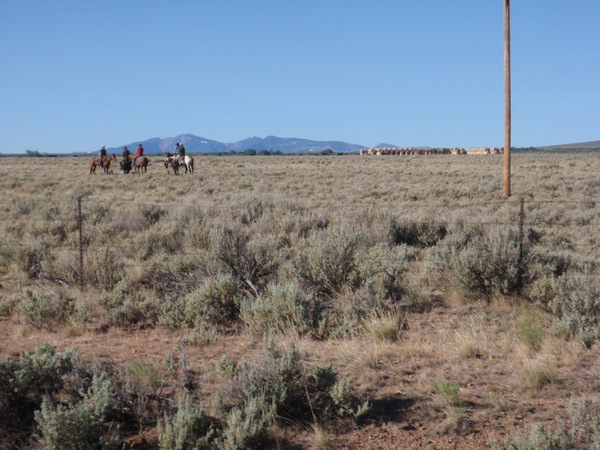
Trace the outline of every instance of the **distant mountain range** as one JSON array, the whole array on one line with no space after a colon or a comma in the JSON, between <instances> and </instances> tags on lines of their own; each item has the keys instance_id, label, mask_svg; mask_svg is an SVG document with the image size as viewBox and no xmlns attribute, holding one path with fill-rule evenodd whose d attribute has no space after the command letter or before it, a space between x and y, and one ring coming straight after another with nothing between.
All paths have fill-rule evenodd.
<instances>
[{"instance_id":1,"label":"distant mountain range","mask_svg":"<svg viewBox=\"0 0 600 450\"><path fill-rule=\"evenodd\" d=\"M258 151L263 150L270 150L288 153L300 153L319 152L330 149L335 152L344 152L357 151L367 146L339 141L319 141L297 138L285 138L274 136L268 136L264 138L252 137L237 142L225 143L216 141L190 134L183 134L173 137L158 137L141 141L137 141L117 147L107 148L108 153L120 153L125 145L133 153L138 145L142 144L146 153L161 153L174 151L177 142L182 142L189 153L216 153L221 152L225 153L230 151L241 152L251 149ZM600 140L578 143L549 146L535 147L541 150L582 149L600 149ZM395 144L380 143L373 148L388 148L399 147ZM430 148L425 145L418 148Z\"/></svg>"},{"instance_id":2,"label":"distant mountain range","mask_svg":"<svg viewBox=\"0 0 600 450\"><path fill-rule=\"evenodd\" d=\"M550 150L573 149L600 149L600 139L595 141L590 141L578 143L566 144L550 146L536 147L537 148L545 150Z\"/></svg>"},{"instance_id":3,"label":"distant mountain range","mask_svg":"<svg viewBox=\"0 0 600 450\"><path fill-rule=\"evenodd\" d=\"M284 138L273 136L269 136L265 138L253 137L231 143L224 143L188 134L183 134L173 137L164 137L154 138L143 141L136 141L119 147L107 148L107 153L120 153L125 146L133 153L141 142L146 153L156 153L173 152L178 142L182 142L189 153L207 153L228 152L232 150L236 152L242 152L249 149L259 150L271 150L285 152L320 152L328 149L338 152L357 151L365 146L338 141L318 141L295 138Z\"/></svg>"}]
</instances>

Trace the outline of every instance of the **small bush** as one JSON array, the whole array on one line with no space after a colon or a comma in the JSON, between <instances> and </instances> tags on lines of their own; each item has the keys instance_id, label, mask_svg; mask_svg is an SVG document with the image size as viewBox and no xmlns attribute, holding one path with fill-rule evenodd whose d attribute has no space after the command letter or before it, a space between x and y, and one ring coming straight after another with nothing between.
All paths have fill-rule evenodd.
<instances>
[{"instance_id":1,"label":"small bush","mask_svg":"<svg viewBox=\"0 0 600 450\"><path fill-rule=\"evenodd\" d=\"M346 417L357 418L366 413L370 407L368 401L364 402L363 404L359 404L356 397L354 389L349 378L343 378L331 387L330 396L331 400L332 400L334 413L339 417ZM318 373L316 379L319 380Z\"/></svg>"},{"instance_id":2,"label":"small bush","mask_svg":"<svg viewBox=\"0 0 600 450\"><path fill-rule=\"evenodd\" d=\"M39 292L34 292L27 290L21 297L18 309L24 321L38 328L50 330L55 329L57 325L63 324L74 311L74 299L66 296L64 290L54 295L50 295Z\"/></svg>"},{"instance_id":3,"label":"small bush","mask_svg":"<svg viewBox=\"0 0 600 450\"><path fill-rule=\"evenodd\" d=\"M410 263L415 260L417 250L403 245L390 246L386 244L384 245L376 245L369 249L362 262L360 270L362 275L365 279L364 284L359 288L363 297L372 297L374 307L382 307L382 301L384 301L392 306L403 299L407 295L409 291L407 287L406 275L410 269Z\"/></svg>"},{"instance_id":4,"label":"small bush","mask_svg":"<svg viewBox=\"0 0 600 450\"><path fill-rule=\"evenodd\" d=\"M301 293L298 285L294 281L286 284L269 284L264 293L255 299L242 302L242 315L245 321L261 334L274 331L282 331L291 326L300 333L321 336L325 332L324 327L327 320L327 315L321 302L312 296Z\"/></svg>"},{"instance_id":5,"label":"small bush","mask_svg":"<svg viewBox=\"0 0 600 450\"><path fill-rule=\"evenodd\" d=\"M218 448L227 449L252 449L264 448L272 440L270 434L269 430L276 418L276 407L274 403L269 403L263 395L250 398L244 405L231 409L227 416L225 429L222 438L217 441Z\"/></svg>"},{"instance_id":6,"label":"small bush","mask_svg":"<svg viewBox=\"0 0 600 450\"><path fill-rule=\"evenodd\" d=\"M393 216L389 221L388 226L388 232L389 242L393 245L399 245L404 244L410 246L415 246L423 248L435 245L446 236L447 232L446 224L442 223L437 223L435 219L431 218L403 220Z\"/></svg>"},{"instance_id":7,"label":"small bush","mask_svg":"<svg viewBox=\"0 0 600 450\"><path fill-rule=\"evenodd\" d=\"M598 338L598 326L600 322L600 290L591 279L584 276L574 276L570 274L566 274L556 280L553 287L554 297L549 303L549 308L557 318L557 328L564 330L571 337L575 337L587 348Z\"/></svg>"},{"instance_id":8,"label":"small bush","mask_svg":"<svg viewBox=\"0 0 600 450\"><path fill-rule=\"evenodd\" d=\"M600 449L600 428L598 416L599 411L597 403L584 397L578 398L572 395L568 410L571 422L571 429L559 425L555 431L548 430L540 423L531 424L529 435L514 435L506 438L503 448L511 450L558 450L585 449ZM492 448L499 448L496 444Z\"/></svg>"},{"instance_id":9,"label":"small bush","mask_svg":"<svg viewBox=\"0 0 600 450\"><path fill-rule=\"evenodd\" d=\"M317 235L313 232L313 238L307 248L298 254L293 263L294 271L298 277L319 295L331 297L340 292L345 288L356 289L360 284L360 275L358 269L357 256L360 240L360 236L346 227L329 228Z\"/></svg>"},{"instance_id":10,"label":"small bush","mask_svg":"<svg viewBox=\"0 0 600 450\"><path fill-rule=\"evenodd\" d=\"M84 448L97 449L117 448L117 439L106 430L103 424L112 406L113 400L112 384L106 378L94 376L88 392L81 392L82 400L78 405L55 405L50 399L44 399L41 405L41 409L35 413L35 419L41 434L41 444L48 449L69 449L76 450Z\"/></svg>"},{"instance_id":11,"label":"small bush","mask_svg":"<svg viewBox=\"0 0 600 450\"><path fill-rule=\"evenodd\" d=\"M459 392L460 390L458 385L454 382L449 380L442 376L438 376L432 384L432 386L437 394L441 402L445 406L449 406L451 407L458 406L460 401Z\"/></svg>"},{"instance_id":12,"label":"small bush","mask_svg":"<svg viewBox=\"0 0 600 450\"><path fill-rule=\"evenodd\" d=\"M185 326L191 329L205 329L207 324L227 325L236 321L240 315L240 304L242 296L238 280L229 274L221 273L215 277L207 279L198 289L191 292L182 298L172 297L162 304L160 321L174 328Z\"/></svg>"},{"instance_id":13,"label":"small bush","mask_svg":"<svg viewBox=\"0 0 600 450\"><path fill-rule=\"evenodd\" d=\"M250 239L249 232L239 229L231 229L225 228L219 239L216 250L218 259L225 264L226 267L248 287L254 295L258 295L262 283L265 278L274 273L279 263L274 243L266 239L262 241Z\"/></svg>"},{"instance_id":14,"label":"small bush","mask_svg":"<svg viewBox=\"0 0 600 450\"><path fill-rule=\"evenodd\" d=\"M130 406L133 416L138 423L141 432L145 423L153 423L156 419L155 417L156 411L151 407L161 395L162 380L158 371L153 364L137 359L133 359L121 367L120 376L120 383L122 394Z\"/></svg>"},{"instance_id":15,"label":"small bush","mask_svg":"<svg viewBox=\"0 0 600 450\"><path fill-rule=\"evenodd\" d=\"M183 399L179 398L175 413L164 413L164 418L158 421L158 440L159 448L173 450L202 449L210 449L214 448L214 440L217 436L219 431L216 425L216 421L205 414L201 407L195 406L191 402L187 396Z\"/></svg>"},{"instance_id":16,"label":"small bush","mask_svg":"<svg viewBox=\"0 0 600 450\"><path fill-rule=\"evenodd\" d=\"M52 255L47 244L42 244L38 243L32 244L28 243L24 244L12 244L9 243L0 245L0 269L3 265L8 268L11 266L19 272L24 274L29 278L34 278L42 275L45 263L52 260Z\"/></svg>"},{"instance_id":17,"label":"small bush","mask_svg":"<svg viewBox=\"0 0 600 450\"><path fill-rule=\"evenodd\" d=\"M17 312L20 303L22 298L22 296L18 294L14 294L6 297L0 298L0 316L11 316Z\"/></svg>"},{"instance_id":18,"label":"small bush","mask_svg":"<svg viewBox=\"0 0 600 450\"><path fill-rule=\"evenodd\" d=\"M124 264L120 256L108 249L98 255L94 260L94 262L89 261L89 272L85 272L88 279L91 279L91 282L102 289L110 290L124 277Z\"/></svg>"},{"instance_id":19,"label":"small bush","mask_svg":"<svg viewBox=\"0 0 600 450\"><path fill-rule=\"evenodd\" d=\"M278 416L295 421L307 421L333 419L337 417L358 417L368 410L368 403L360 403L348 379L338 381L338 374L331 367L317 368L311 371L304 367L296 350L285 353L280 351L268 338L265 343L265 356L257 361L245 361L239 364L228 388L222 395L224 408L229 409L238 408L241 412L252 401L257 402L256 407L263 411L275 411Z\"/></svg>"},{"instance_id":20,"label":"small bush","mask_svg":"<svg viewBox=\"0 0 600 450\"><path fill-rule=\"evenodd\" d=\"M504 444L504 448L508 450L568 450L573 448L564 429L560 428L554 433L545 429L542 423L535 423L531 425L529 436L516 435L507 438Z\"/></svg>"},{"instance_id":21,"label":"small bush","mask_svg":"<svg viewBox=\"0 0 600 450\"><path fill-rule=\"evenodd\" d=\"M0 442L4 442L4 437L9 436L14 441L18 441L20 436L29 434L34 421L34 413L40 406L44 398L50 398L57 397L63 390L70 374L78 364L77 357L68 351L62 355L57 354L52 346L46 344L35 349L34 353L23 353L17 358L10 358L0 361L0 436Z\"/></svg>"},{"instance_id":22,"label":"small bush","mask_svg":"<svg viewBox=\"0 0 600 450\"><path fill-rule=\"evenodd\" d=\"M533 276L533 258L527 245L520 248L517 232L503 230L488 234L476 233L460 236L453 236L438 244L435 248L435 256L432 260L435 268L445 274L448 281L459 286L468 292L490 295L503 295L519 293L531 280Z\"/></svg>"},{"instance_id":23,"label":"small bush","mask_svg":"<svg viewBox=\"0 0 600 450\"><path fill-rule=\"evenodd\" d=\"M569 415L572 422L572 427L570 433L573 440L594 449L600 449L600 421L599 419L600 409L597 401L593 401L583 397L578 398L572 395L569 406Z\"/></svg>"},{"instance_id":24,"label":"small bush","mask_svg":"<svg viewBox=\"0 0 600 450\"><path fill-rule=\"evenodd\" d=\"M109 323L113 325L125 327L140 323L149 323L153 324L158 322L162 305L156 294L151 291L137 285L129 278L125 277L118 283L114 287L111 293L100 299L101 305L107 308L106 317Z\"/></svg>"},{"instance_id":25,"label":"small bush","mask_svg":"<svg viewBox=\"0 0 600 450\"><path fill-rule=\"evenodd\" d=\"M521 315L517 321L517 335L520 341L524 343L529 349L536 351L540 349L544 338L544 327L539 322L531 313L526 312Z\"/></svg>"}]
</instances>

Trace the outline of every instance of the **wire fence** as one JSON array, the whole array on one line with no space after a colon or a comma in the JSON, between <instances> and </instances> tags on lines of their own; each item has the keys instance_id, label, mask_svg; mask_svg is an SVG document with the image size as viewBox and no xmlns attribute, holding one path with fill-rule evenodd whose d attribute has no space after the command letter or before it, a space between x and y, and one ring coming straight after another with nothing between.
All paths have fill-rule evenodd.
<instances>
[{"instance_id":1,"label":"wire fence","mask_svg":"<svg viewBox=\"0 0 600 450\"><path fill-rule=\"evenodd\" d=\"M499 201L461 202L443 205L444 210L455 212L462 210L472 210L476 208L491 210L502 207L509 210L505 218L488 220L484 217L468 216L461 218L460 223L450 223L446 220L427 216L428 225L441 225L449 228L453 225L511 228L518 232L520 248L527 242L526 231L537 227L550 228L561 228L572 231L582 226L582 219L564 216L565 208L591 211L591 218L585 219L594 232L600 231L594 202L590 200L577 201L551 200L526 200L522 198ZM79 264L79 281L81 288L85 287L86 259L100 252L114 251L135 252L140 246L134 243L112 243L108 240L97 242L86 235L86 226L94 212L90 206L117 210L119 206L132 204L123 200L111 200L109 204L90 201L85 205L81 197L74 202L64 202L53 205L61 210L60 222L65 229L77 231L77 239L70 238L70 242L31 242L23 241L4 244L4 252L21 248L72 251ZM366 225L389 225L391 214L401 223L404 212L420 208L432 208L431 203L408 202L404 204L387 205L357 204L347 205L334 209L324 206L290 208L286 206L285 214L293 217L278 217L277 210L272 209L269 218L270 225L311 224L320 214L324 220L331 219L331 223L360 227ZM202 213L202 223L220 227L233 227L240 224L240 216L249 205L228 205L209 203L136 202L136 207L160 208L167 212L192 211L196 214ZM600 248L596 243L578 242L567 239L562 245L564 249L595 254ZM544 219L536 215L535 220L528 216L527 209L534 211L537 206L553 205L557 207L553 217ZM176 248L179 255L194 256L205 255L196 246L183 243ZM15 207L27 209L36 205L18 204L6 201L0 204L0 211ZM188 222L190 217L183 214L168 214L168 220L173 223ZM32 224L47 223L48 219L28 216L27 221ZM7 282L20 281L20 277L6 276L1 277ZM537 243L537 248L549 251L556 247ZM439 205L436 210L441 218ZM350 214L340 214L349 210ZM414 217L406 221L415 221Z\"/></svg>"}]
</instances>

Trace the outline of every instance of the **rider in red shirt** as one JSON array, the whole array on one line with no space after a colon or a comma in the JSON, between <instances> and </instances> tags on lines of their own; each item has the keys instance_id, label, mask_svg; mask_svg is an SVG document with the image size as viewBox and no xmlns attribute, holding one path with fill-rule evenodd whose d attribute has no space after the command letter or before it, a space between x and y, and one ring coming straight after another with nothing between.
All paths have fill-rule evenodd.
<instances>
[{"instance_id":1,"label":"rider in red shirt","mask_svg":"<svg viewBox=\"0 0 600 450\"><path fill-rule=\"evenodd\" d=\"M142 144L139 144L138 148L136 150L136 156L133 158L133 162L134 164L138 156L143 156L144 150Z\"/></svg>"}]
</instances>

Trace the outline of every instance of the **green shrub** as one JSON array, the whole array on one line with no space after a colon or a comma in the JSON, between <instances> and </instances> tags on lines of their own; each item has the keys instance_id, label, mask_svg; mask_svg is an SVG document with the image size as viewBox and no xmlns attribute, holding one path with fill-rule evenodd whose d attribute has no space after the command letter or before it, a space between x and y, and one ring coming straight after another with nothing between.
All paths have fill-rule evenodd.
<instances>
[{"instance_id":1,"label":"green shrub","mask_svg":"<svg viewBox=\"0 0 600 450\"><path fill-rule=\"evenodd\" d=\"M200 208L196 209L187 210L181 219L182 224L181 225L185 231L185 235L184 242L194 248L204 249L206 250L210 249L211 240L210 233L210 229L207 217Z\"/></svg>"},{"instance_id":2,"label":"green shrub","mask_svg":"<svg viewBox=\"0 0 600 450\"><path fill-rule=\"evenodd\" d=\"M444 405L452 407L459 405L459 401L460 399L459 395L460 389L458 385L453 381L449 380L442 376L438 376L432 384L435 391Z\"/></svg>"},{"instance_id":3,"label":"green shrub","mask_svg":"<svg viewBox=\"0 0 600 450\"><path fill-rule=\"evenodd\" d=\"M17 358L10 358L0 361L0 436L10 437L13 442L20 439L23 435L27 436L31 429L34 419L34 413L40 406L44 398L58 396L65 386L66 376L73 371L77 359L70 351L58 356L52 346L46 344L35 349L34 353L23 353ZM0 438L1 443L4 438Z\"/></svg>"},{"instance_id":4,"label":"green shrub","mask_svg":"<svg viewBox=\"0 0 600 450\"><path fill-rule=\"evenodd\" d=\"M157 323L161 315L161 311L164 307L156 293L149 289L136 284L129 277L125 277L113 287L113 291L101 298L99 303L107 309L106 316L107 321L111 324L117 326L125 327L140 323L148 323L152 324Z\"/></svg>"},{"instance_id":5,"label":"green shrub","mask_svg":"<svg viewBox=\"0 0 600 450\"><path fill-rule=\"evenodd\" d=\"M173 450L202 449L210 449L214 448L214 440L217 436L219 431L216 425L216 420L206 415L201 407L193 405L187 395L183 399L179 398L175 413L164 413L164 418L158 421L158 442L159 448Z\"/></svg>"},{"instance_id":6,"label":"green shrub","mask_svg":"<svg viewBox=\"0 0 600 450\"><path fill-rule=\"evenodd\" d=\"M52 260L52 255L47 244L39 243L14 244L8 243L0 245L0 269L3 265L5 268L14 267L20 273L24 274L29 278L35 278L43 275L44 264L48 261Z\"/></svg>"},{"instance_id":7,"label":"green shrub","mask_svg":"<svg viewBox=\"0 0 600 450\"><path fill-rule=\"evenodd\" d=\"M293 261L293 268L297 277L308 285L316 294L331 297L340 292L345 288L356 289L361 282L357 261L357 253L360 243L360 236L348 227L331 227L320 233L313 233L310 243Z\"/></svg>"},{"instance_id":8,"label":"green shrub","mask_svg":"<svg viewBox=\"0 0 600 450\"><path fill-rule=\"evenodd\" d=\"M359 404L349 378L343 378L331 387L330 395L333 405L334 413L339 417L348 417L357 418L367 412L370 408L368 401L364 402L363 404Z\"/></svg>"},{"instance_id":9,"label":"green shrub","mask_svg":"<svg viewBox=\"0 0 600 450\"><path fill-rule=\"evenodd\" d=\"M256 449L265 448L272 439L270 435L270 428L274 422L276 417L276 407L273 403L269 403L263 394L258 396L249 398L247 402L240 406L235 407L230 410L227 416L225 429L223 433L223 437L217 440L217 448L229 450Z\"/></svg>"},{"instance_id":10,"label":"green shrub","mask_svg":"<svg viewBox=\"0 0 600 450\"><path fill-rule=\"evenodd\" d=\"M230 324L236 321L240 315L240 304L242 296L238 280L230 274L220 273L215 277L207 279L199 288L182 297L172 297L163 303L161 310L161 322L175 328L183 326L193 329L205 329L207 324Z\"/></svg>"},{"instance_id":11,"label":"green shrub","mask_svg":"<svg viewBox=\"0 0 600 450\"><path fill-rule=\"evenodd\" d=\"M223 355L217 363L217 370L221 375L231 379L237 374L237 363L229 358L227 355Z\"/></svg>"},{"instance_id":12,"label":"green shrub","mask_svg":"<svg viewBox=\"0 0 600 450\"><path fill-rule=\"evenodd\" d=\"M443 273L448 281L459 286L468 292L490 295L502 295L519 293L531 280L533 276L533 257L530 252L530 247L526 245L520 247L518 234L512 231L498 230L485 234L472 229L454 236L450 236L436 246L434 252L435 256L431 259L435 269Z\"/></svg>"},{"instance_id":13,"label":"green shrub","mask_svg":"<svg viewBox=\"0 0 600 450\"><path fill-rule=\"evenodd\" d=\"M600 290L594 283L592 279L582 275L578 276L570 274L566 274L556 279L553 287L554 297L549 303L549 308L557 318L557 327L563 329L572 337L576 337L584 346L589 347L598 338L600 318Z\"/></svg>"},{"instance_id":14,"label":"green shrub","mask_svg":"<svg viewBox=\"0 0 600 450\"><path fill-rule=\"evenodd\" d=\"M544 338L544 328L536 317L532 314L526 311L517 319L517 338L532 350L536 351L540 349Z\"/></svg>"},{"instance_id":15,"label":"green shrub","mask_svg":"<svg viewBox=\"0 0 600 450\"><path fill-rule=\"evenodd\" d=\"M548 430L540 423L531 424L529 434L525 436L517 434L506 438L503 448L513 450L557 450L584 449L600 449L600 441L599 407L596 401L592 401L584 397L579 398L572 396L568 407L571 426L568 430L565 426L558 426L555 431Z\"/></svg>"},{"instance_id":16,"label":"green shrub","mask_svg":"<svg viewBox=\"0 0 600 450\"><path fill-rule=\"evenodd\" d=\"M69 317L74 311L74 299L66 296L65 291L60 291L56 294L52 295L45 294L41 292L33 292L27 289L22 296L18 308L23 320L37 328L52 330L58 325L65 323Z\"/></svg>"},{"instance_id":17,"label":"green shrub","mask_svg":"<svg viewBox=\"0 0 600 450\"><path fill-rule=\"evenodd\" d=\"M109 323L116 326L125 327L140 323L156 323L160 314L160 305L158 299L152 297L151 293L140 294L123 299L121 303L116 304L108 311L107 316Z\"/></svg>"},{"instance_id":18,"label":"green shrub","mask_svg":"<svg viewBox=\"0 0 600 450\"><path fill-rule=\"evenodd\" d=\"M569 450L573 448L564 429L560 428L553 433L549 431L540 423L533 423L530 428L529 436L516 435L507 438L504 443L504 448L508 450Z\"/></svg>"},{"instance_id":19,"label":"green shrub","mask_svg":"<svg viewBox=\"0 0 600 450\"><path fill-rule=\"evenodd\" d=\"M407 287L406 275L410 270L410 265L416 258L416 249L403 245L390 246L386 244L373 246L364 257L360 270L365 280L359 292L364 297L372 298L372 304L368 307L382 307L382 301L386 302L388 306L392 306L403 299L409 291Z\"/></svg>"},{"instance_id":20,"label":"green shrub","mask_svg":"<svg viewBox=\"0 0 600 450\"><path fill-rule=\"evenodd\" d=\"M97 252L94 256L87 258L84 271L85 282L101 289L108 290L112 290L117 283L124 277L124 264L121 258L117 253L107 248L102 251Z\"/></svg>"},{"instance_id":21,"label":"green shrub","mask_svg":"<svg viewBox=\"0 0 600 450\"><path fill-rule=\"evenodd\" d=\"M294 282L283 284L270 284L260 296L255 299L242 302L242 318L262 335L267 332L284 330L291 326L300 333L321 336L325 332L324 328L327 321L327 315L321 302L310 295L301 293L298 284Z\"/></svg>"},{"instance_id":22,"label":"green shrub","mask_svg":"<svg viewBox=\"0 0 600 450\"><path fill-rule=\"evenodd\" d=\"M227 390L222 393L223 407L230 410L237 407L242 412L252 399L258 409L264 411L274 411L279 416L290 420L310 422L316 419L320 421L342 417L357 417L368 411L368 403L360 403L348 379L338 380L338 374L331 367L308 369L301 363L299 353L294 348L289 352L282 352L273 343L271 338L265 338L265 356L255 361L245 361L239 364Z\"/></svg>"},{"instance_id":23,"label":"green shrub","mask_svg":"<svg viewBox=\"0 0 600 450\"><path fill-rule=\"evenodd\" d=\"M82 400L76 405L56 405L48 398L43 400L40 410L35 412L35 419L41 434L41 442L44 448L51 449L71 449L76 450L85 448L94 449L117 448L117 440L114 436L110 436L103 424L112 406L113 400L113 394L111 382L107 378L94 376L90 388L85 392L81 392Z\"/></svg>"},{"instance_id":24,"label":"green shrub","mask_svg":"<svg viewBox=\"0 0 600 450\"><path fill-rule=\"evenodd\" d=\"M22 297L20 294L14 294L9 296L0 298L0 316L11 316L18 311L19 305L21 301Z\"/></svg>"},{"instance_id":25,"label":"green shrub","mask_svg":"<svg viewBox=\"0 0 600 450\"><path fill-rule=\"evenodd\" d=\"M274 209L274 205L269 202L264 202L260 199L255 198L250 200L247 204L240 208L237 219L244 225L249 225L256 222L267 213Z\"/></svg>"},{"instance_id":26,"label":"green shrub","mask_svg":"<svg viewBox=\"0 0 600 450\"><path fill-rule=\"evenodd\" d=\"M389 242L393 245L399 245L403 244L411 246L423 247L429 247L435 245L447 235L447 228L446 224L437 222L437 220L431 217L422 219L412 219L402 220L394 216L389 219L388 228L388 232Z\"/></svg>"},{"instance_id":27,"label":"green shrub","mask_svg":"<svg viewBox=\"0 0 600 450\"><path fill-rule=\"evenodd\" d=\"M569 406L569 414L572 424L570 434L573 440L589 448L600 449L600 422L599 417L600 413L600 409L597 401L593 401L584 397L578 398L572 395Z\"/></svg>"},{"instance_id":28,"label":"green shrub","mask_svg":"<svg viewBox=\"0 0 600 450\"><path fill-rule=\"evenodd\" d=\"M143 219L143 228L150 228L159 222L163 216L167 214L166 210L157 205L147 204L142 204L138 206L138 210L141 215Z\"/></svg>"}]
</instances>

